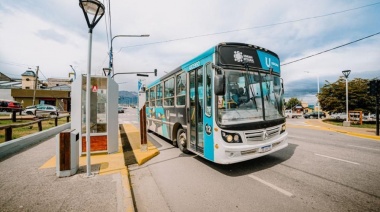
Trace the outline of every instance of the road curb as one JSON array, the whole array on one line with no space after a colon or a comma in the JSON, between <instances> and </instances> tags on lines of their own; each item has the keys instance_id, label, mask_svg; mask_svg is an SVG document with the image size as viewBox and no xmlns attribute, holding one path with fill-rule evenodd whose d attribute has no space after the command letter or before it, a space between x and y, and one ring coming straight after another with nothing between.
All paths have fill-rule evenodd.
<instances>
[{"instance_id":1,"label":"road curb","mask_svg":"<svg viewBox=\"0 0 380 212\"><path fill-rule=\"evenodd\" d=\"M338 127L340 126L335 127L329 124L325 123L321 120L318 122L319 126L320 126L328 130L344 134L357 137L371 139L371 140L380 141L380 136L372 135L365 134L356 132L351 132L344 128ZM310 125L314 124L309 121L304 121L308 124L312 124Z\"/></svg>"}]
</instances>

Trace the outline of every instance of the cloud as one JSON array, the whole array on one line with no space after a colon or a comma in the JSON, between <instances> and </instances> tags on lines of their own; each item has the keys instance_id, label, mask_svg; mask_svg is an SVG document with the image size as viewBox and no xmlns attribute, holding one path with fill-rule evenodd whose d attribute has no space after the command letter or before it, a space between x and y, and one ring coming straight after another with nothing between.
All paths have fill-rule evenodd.
<instances>
[{"instance_id":1,"label":"cloud","mask_svg":"<svg viewBox=\"0 0 380 212\"><path fill-rule=\"evenodd\" d=\"M271 26L268 25L316 16L361 6L372 2L336 0L322 0L317 2L310 0L278 1L274 0L260 1L241 0L239 1L217 0L204 1L200 0L186 1L165 0L159 1L137 0L112 0L111 4L112 26L112 36L126 34L132 35L151 34L149 38L116 38L113 43L115 72L123 72L152 71L156 68L160 77L213 46L221 42L240 42L258 45L274 51L279 55L282 62L292 61L368 35L379 29L379 5L325 17ZM10 73L21 73L25 71L23 67L6 64L1 61L39 66L46 77L66 77L71 70L69 65L73 65L78 73L87 73L88 39L88 29L82 12L77 1L37 0L12 1L6 0L0 3L0 46L0 69ZM326 78L338 78L343 69L351 69L353 74L380 71L376 62L380 60L377 47L380 46L380 35L337 50L302 61L282 67L286 92L299 89L293 84L299 84L306 88L316 86L316 74L318 74L321 82ZM102 18L92 33L92 73L101 74L104 67L108 67L109 50L111 37L107 34L110 29L108 15ZM114 78L118 82L129 82L120 84L120 90L137 90L137 77L133 75L119 75ZM156 77L148 77L147 83L156 79ZM246 29L227 33L219 33L238 29ZM189 40L179 38L195 37ZM306 70L311 74L304 74ZM305 80L305 84L299 83ZM208 36L196 37L209 34ZM172 42L164 41L177 40Z\"/></svg>"},{"instance_id":2,"label":"cloud","mask_svg":"<svg viewBox=\"0 0 380 212\"><path fill-rule=\"evenodd\" d=\"M65 44L68 40L65 36L57 32L53 29L48 29L46 30L40 30L35 34L39 37L44 40L52 40L58 42L62 44Z\"/></svg>"}]
</instances>

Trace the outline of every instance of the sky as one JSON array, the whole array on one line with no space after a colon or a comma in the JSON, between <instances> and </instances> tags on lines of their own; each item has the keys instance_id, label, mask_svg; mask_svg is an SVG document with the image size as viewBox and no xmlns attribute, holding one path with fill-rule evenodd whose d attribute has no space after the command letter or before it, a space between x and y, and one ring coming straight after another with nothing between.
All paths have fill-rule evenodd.
<instances>
[{"instance_id":1,"label":"sky","mask_svg":"<svg viewBox=\"0 0 380 212\"><path fill-rule=\"evenodd\" d=\"M296 62L281 66L286 98L295 97L310 104L315 104L318 85L322 87L326 80L334 83L342 75L342 70L352 70L349 79L360 78L371 79L380 76L380 34L373 35L380 32L380 0L258 0L254 1L248 0L162 0L158 1L138 0L99 0L106 6L106 13L95 27L92 34L91 74L101 75L104 69L109 66L110 39L115 35L136 35L149 34L149 37L119 37L113 40L114 64L114 73L143 72L153 72L155 68L159 71L157 78L152 74L147 78L142 78L148 84L220 42L239 42L257 45L278 53L282 65L372 35L366 39ZM12 78L19 78L29 68L35 70L39 65L40 79L68 77L73 67L78 75L87 73L89 38L88 28L78 0L24 0L20 1L2 0L0 4L0 71ZM135 74L121 74L114 77L119 86L119 90L136 91L138 78Z\"/></svg>"}]
</instances>

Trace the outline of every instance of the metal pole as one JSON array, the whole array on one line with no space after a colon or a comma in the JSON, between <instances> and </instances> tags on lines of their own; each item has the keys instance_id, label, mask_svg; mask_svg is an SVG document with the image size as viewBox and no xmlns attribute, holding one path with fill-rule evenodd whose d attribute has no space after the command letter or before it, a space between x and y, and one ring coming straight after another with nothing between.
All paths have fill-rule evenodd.
<instances>
[{"instance_id":1,"label":"metal pole","mask_svg":"<svg viewBox=\"0 0 380 212\"><path fill-rule=\"evenodd\" d=\"M318 119L320 119L320 109L321 109L319 101L319 74L317 74L317 87L318 91L317 89L317 95L318 109Z\"/></svg>"},{"instance_id":2,"label":"metal pole","mask_svg":"<svg viewBox=\"0 0 380 212\"><path fill-rule=\"evenodd\" d=\"M146 118L146 107L145 103L146 97L145 89L139 89L138 107L139 111L140 128L140 132L141 144L140 149L143 153L144 152L148 151L147 140Z\"/></svg>"},{"instance_id":3,"label":"metal pole","mask_svg":"<svg viewBox=\"0 0 380 212\"><path fill-rule=\"evenodd\" d=\"M89 34L88 53L88 60L87 69L86 88L86 148L87 168L87 177L91 176L91 162L90 155L91 149L90 151L91 144L90 146L91 141L90 136L90 113L91 91L91 60L92 40L92 29L89 29Z\"/></svg>"},{"instance_id":4,"label":"metal pole","mask_svg":"<svg viewBox=\"0 0 380 212\"><path fill-rule=\"evenodd\" d=\"M380 129L379 124L379 106L380 102L379 104L380 98L378 93L376 96L376 135L379 136L379 127Z\"/></svg>"},{"instance_id":5,"label":"metal pole","mask_svg":"<svg viewBox=\"0 0 380 212\"><path fill-rule=\"evenodd\" d=\"M113 49L112 45L113 39L111 40L111 44L109 56L109 66L110 70L108 74L109 75L111 75L111 72L113 72Z\"/></svg>"},{"instance_id":6,"label":"metal pole","mask_svg":"<svg viewBox=\"0 0 380 212\"><path fill-rule=\"evenodd\" d=\"M36 77L34 87L33 101L32 105L35 105L35 101L36 91L38 83L38 78L39 66L37 66L36 75Z\"/></svg>"},{"instance_id":7,"label":"metal pole","mask_svg":"<svg viewBox=\"0 0 380 212\"><path fill-rule=\"evenodd\" d=\"M349 116L348 111L348 77L346 77L346 113L347 117L346 118L346 122L348 122L348 114Z\"/></svg>"},{"instance_id":8,"label":"metal pole","mask_svg":"<svg viewBox=\"0 0 380 212\"><path fill-rule=\"evenodd\" d=\"M114 74L113 65L113 40L118 37L148 37L151 35L147 34L142 34L144 35L118 35L114 36L111 40L110 52L109 57L109 69L110 67L111 71L109 73L110 76L112 70L112 74Z\"/></svg>"}]
</instances>

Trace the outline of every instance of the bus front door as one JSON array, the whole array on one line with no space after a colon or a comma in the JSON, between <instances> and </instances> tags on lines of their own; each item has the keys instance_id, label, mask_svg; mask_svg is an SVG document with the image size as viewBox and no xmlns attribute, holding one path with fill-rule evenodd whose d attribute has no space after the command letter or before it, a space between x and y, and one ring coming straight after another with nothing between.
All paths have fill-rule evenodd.
<instances>
[{"instance_id":1,"label":"bus front door","mask_svg":"<svg viewBox=\"0 0 380 212\"><path fill-rule=\"evenodd\" d=\"M204 103L203 86L203 68L199 68L189 72L189 76L190 81L189 84L189 88L190 93L189 97L188 102L190 102L190 130L188 130L188 138L190 138L190 149L199 153L204 154L204 142L203 119L203 107Z\"/></svg>"}]
</instances>

